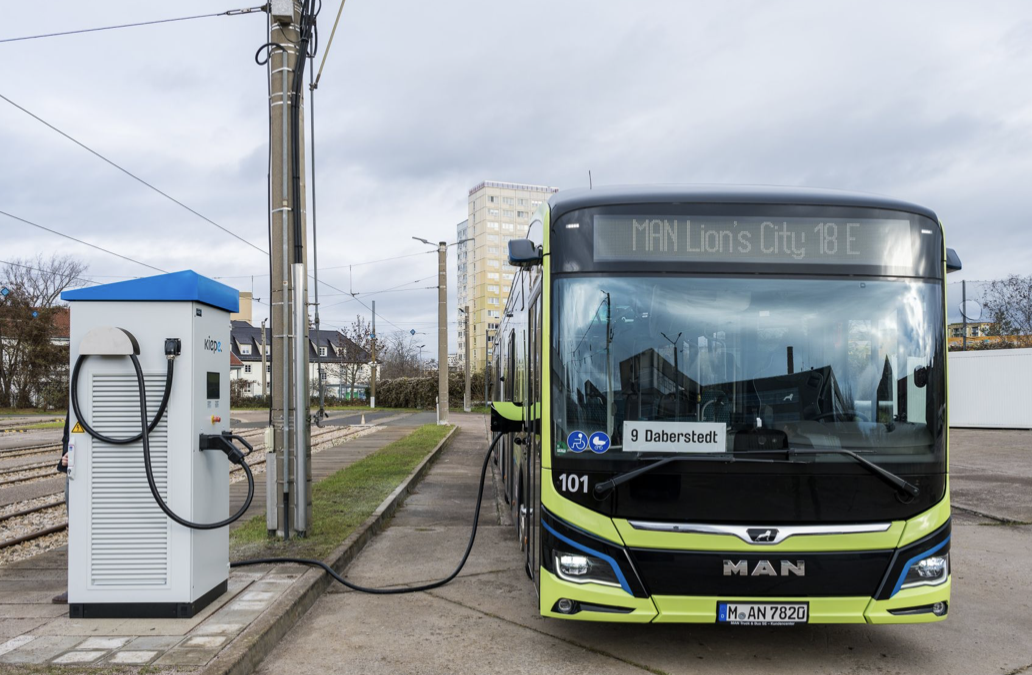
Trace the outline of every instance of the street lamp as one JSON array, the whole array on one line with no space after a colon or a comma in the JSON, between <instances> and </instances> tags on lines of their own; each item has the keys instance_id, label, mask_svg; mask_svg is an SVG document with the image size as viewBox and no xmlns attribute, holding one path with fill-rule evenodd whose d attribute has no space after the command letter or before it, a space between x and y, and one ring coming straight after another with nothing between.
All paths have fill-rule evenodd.
<instances>
[{"instance_id":1,"label":"street lamp","mask_svg":"<svg viewBox=\"0 0 1032 675\"><path fill-rule=\"evenodd\" d=\"M418 356L421 377L424 373L423 362L421 354L423 348L427 345L418 345L417 348L419 351L419 358Z\"/></svg>"},{"instance_id":2,"label":"street lamp","mask_svg":"<svg viewBox=\"0 0 1032 675\"><path fill-rule=\"evenodd\" d=\"M436 246L438 253L439 277L438 284L439 298L438 327L438 381L439 386L438 401L438 425L447 424L448 412L448 386L447 355L447 279L446 266L447 248L473 240L472 238L466 238L450 244L443 241L435 243L421 237L411 237L415 240L430 246Z\"/></svg>"}]
</instances>

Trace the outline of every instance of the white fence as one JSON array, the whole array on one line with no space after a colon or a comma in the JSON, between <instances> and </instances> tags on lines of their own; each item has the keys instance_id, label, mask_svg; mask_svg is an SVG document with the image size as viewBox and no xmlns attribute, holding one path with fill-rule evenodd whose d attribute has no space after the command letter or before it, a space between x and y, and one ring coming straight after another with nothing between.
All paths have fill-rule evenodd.
<instances>
[{"instance_id":1,"label":"white fence","mask_svg":"<svg viewBox=\"0 0 1032 675\"><path fill-rule=\"evenodd\" d=\"M984 351L949 352L949 398L950 426L957 427L1032 429L1032 349L1004 349Z\"/></svg>"}]
</instances>

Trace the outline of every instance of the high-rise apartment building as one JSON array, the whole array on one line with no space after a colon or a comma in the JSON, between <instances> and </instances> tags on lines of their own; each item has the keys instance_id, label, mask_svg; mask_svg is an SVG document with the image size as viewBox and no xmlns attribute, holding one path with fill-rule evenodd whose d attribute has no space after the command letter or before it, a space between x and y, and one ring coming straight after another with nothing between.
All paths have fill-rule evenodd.
<instances>
[{"instance_id":1,"label":"high-rise apartment building","mask_svg":"<svg viewBox=\"0 0 1032 675\"><path fill-rule=\"evenodd\" d=\"M526 238L531 218L539 206L559 189L554 187L485 181L470 189L468 196L468 219L457 226L457 240L471 239L458 245L458 353L464 359L467 336L471 339L470 357L473 371L482 370L486 359L491 357L488 340L495 336L516 270L507 264L508 243L512 238ZM462 309L468 305L470 311L469 336L465 335Z\"/></svg>"}]
</instances>

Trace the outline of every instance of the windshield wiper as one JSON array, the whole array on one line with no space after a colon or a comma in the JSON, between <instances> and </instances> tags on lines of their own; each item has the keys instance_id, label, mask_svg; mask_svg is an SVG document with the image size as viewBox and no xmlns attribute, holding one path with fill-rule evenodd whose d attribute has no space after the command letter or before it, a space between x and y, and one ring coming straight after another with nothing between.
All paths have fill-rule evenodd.
<instances>
[{"instance_id":1,"label":"windshield wiper","mask_svg":"<svg viewBox=\"0 0 1032 675\"><path fill-rule=\"evenodd\" d=\"M678 461L716 461L726 463L761 463L765 464L798 463L791 460L740 458L742 454L770 454L770 451L748 452L675 454L658 459L647 465L617 475L610 479L596 484L593 491L596 498L600 499L618 486L659 467Z\"/></svg>"},{"instance_id":2,"label":"windshield wiper","mask_svg":"<svg viewBox=\"0 0 1032 675\"><path fill-rule=\"evenodd\" d=\"M806 455L837 454L851 457L868 470L899 490L913 497L917 497L920 492L919 488L902 478L852 451L839 448L828 448L826 449L788 449L789 455Z\"/></svg>"},{"instance_id":3,"label":"windshield wiper","mask_svg":"<svg viewBox=\"0 0 1032 675\"><path fill-rule=\"evenodd\" d=\"M742 455L769 454L782 451L761 450L720 453L700 453L671 455L654 461L644 466L628 471L596 484L593 491L596 498L601 499L618 486L659 467L678 461L717 461L725 463L798 463L789 460L741 458ZM788 449L789 456L798 455L838 454L851 457L868 470L901 491L915 498L920 493L919 488L867 459L851 451L842 449L820 449L808 450Z\"/></svg>"}]
</instances>

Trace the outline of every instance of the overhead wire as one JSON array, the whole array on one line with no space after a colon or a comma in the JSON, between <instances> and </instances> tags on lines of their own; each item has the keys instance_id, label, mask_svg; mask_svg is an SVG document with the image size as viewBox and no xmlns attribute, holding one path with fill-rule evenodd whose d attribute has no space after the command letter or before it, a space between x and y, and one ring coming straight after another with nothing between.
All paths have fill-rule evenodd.
<instances>
[{"instance_id":1,"label":"overhead wire","mask_svg":"<svg viewBox=\"0 0 1032 675\"><path fill-rule=\"evenodd\" d=\"M47 273L51 272L51 271L22 264L4 260L0 260L0 264L4 264L29 270ZM71 279L99 285L101 284L95 280L84 277L73 276Z\"/></svg>"},{"instance_id":2,"label":"overhead wire","mask_svg":"<svg viewBox=\"0 0 1032 675\"><path fill-rule=\"evenodd\" d=\"M268 252L264 250L170 195L98 152L12 100L3 94L0 94L1 99L92 154L157 193L205 221L267 256Z\"/></svg>"},{"instance_id":3,"label":"overhead wire","mask_svg":"<svg viewBox=\"0 0 1032 675\"><path fill-rule=\"evenodd\" d=\"M125 24L107 26L52 33L0 39L0 43L5 43L71 35L143 26L213 17L242 15L264 10L266 6L232 10L216 13L172 18Z\"/></svg>"},{"instance_id":4,"label":"overhead wire","mask_svg":"<svg viewBox=\"0 0 1032 675\"><path fill-rule=\"evenodd\" d=\"M23 223L65 238L101 251L120 258L124 260L138 264L163 273L167 273L167 271L149 264L145 263L85 241L14 215L0 209L0 214Z\"/></svg>"}]
</instances>

